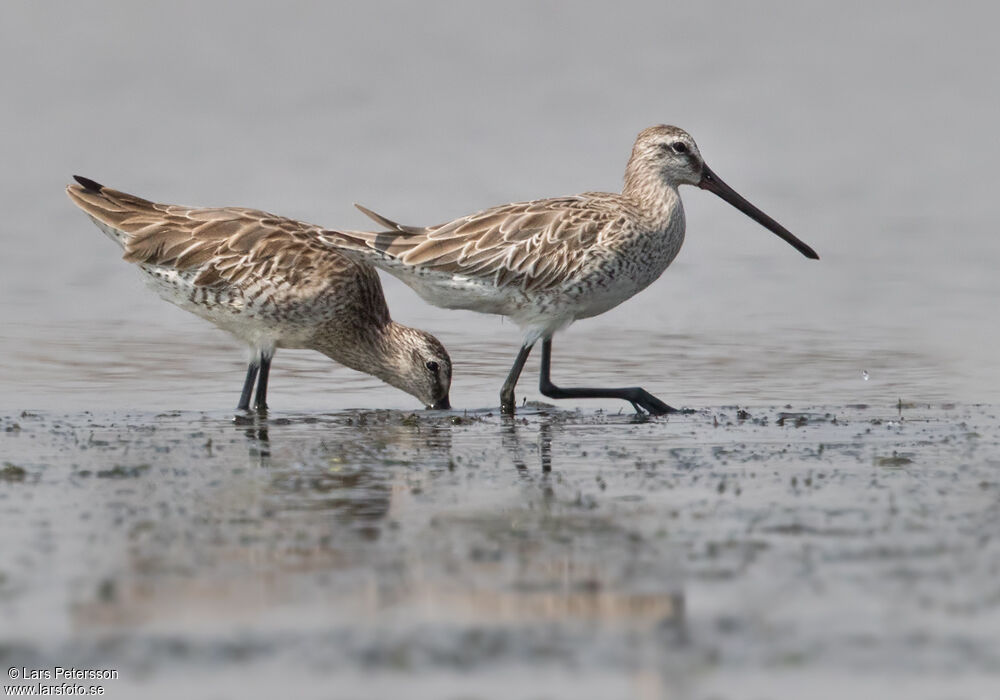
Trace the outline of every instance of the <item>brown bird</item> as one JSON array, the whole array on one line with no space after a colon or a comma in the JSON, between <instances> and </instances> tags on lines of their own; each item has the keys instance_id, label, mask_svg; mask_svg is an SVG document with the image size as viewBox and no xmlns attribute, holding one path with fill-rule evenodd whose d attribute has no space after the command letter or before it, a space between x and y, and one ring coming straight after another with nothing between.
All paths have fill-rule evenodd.
<instances>
[{"instance_id":1,"label":"brown bird","mask_svg":"<svg viewBox=\"0 0 1000 700\"><path fill-rule=\"evenodd\" d=\"M277 348L313 349L350 368L368 373L416 397L429 408L448 409L452 365L446 349L434 336L391 320L378 276L372 267L343 255L317 237L320 227L246 208L194 208L154 203L101 185L79 176L67 189L70 199L124 250L124 260L137 264L147 282L162 298L209 321L250 345L251 358L237 409L250 410L265 411L269 367Z\"/></svg>"},{"instance_id":2,"label":"brown bird","mask_svg":"<svg viewBox=\"0 0 1000 700\"><path fill-rule=\"evenodd\" d=\"M550 382L551 336L577 320L603 314L647 287L663 273L682 247L686 222L678 187L686 183L711 191L779 236L808 258L819 258L812 249L729 187L706 165L691 135L678 127L662 125L645 129L638 135L626 168L624 189L620 194L599 192L502 205L431 227L404 226L360 206L363 212L387 230L379 232L327 231L322 234L331 244L398 277L434 306L507 315L523 330L523 344L501 392L502 411L514 412L514 388L535 341L543 340L539 391L550 398L621 398L656 415L675 410L642 388L561 388Z\"/></svg>"}]
</instances>

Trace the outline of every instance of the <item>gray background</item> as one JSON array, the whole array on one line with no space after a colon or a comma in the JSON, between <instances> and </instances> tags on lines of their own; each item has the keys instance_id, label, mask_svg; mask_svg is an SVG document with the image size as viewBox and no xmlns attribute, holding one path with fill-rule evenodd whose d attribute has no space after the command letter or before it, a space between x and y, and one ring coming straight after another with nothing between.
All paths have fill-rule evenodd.
<instances>
[{"instance_id":1,"label":"gray background","mask_svg":"<svg viewBox=\"0 0 1000 700\"><path fill-rule=\"evenodd\" d=\"M680 405L872 402L895 400L994 401L1000 382L996 297L995 164L1000 158L995 12L984 3L537 3L61 3L5 2L0 10L0 62L3 79L0 259L0 400L7 408L83 408L100 398L107 407L224 409L236 401L244 360L237 342L145 290L115 249L67 200L61 190L74 172L158 201L196 205L248 205L332 227L365 227L354 200L407 223L436 223L500 202L618 188L634 135L643 127L664 121L689 129L716 173L818 250L822 261L811 262L710 194L685 187L689 238L678 260L650 290L602 317L580 323L556 339L555 380L610 385L625 377ZM385 281L395 318L438 334L456 360L455 407L491 407L520 340L517 328L497 317L432 309L394 279ZM283 352L276 363L271 403L275 408L415 407L412 398L312 353ZM521 392L538 399L531 364Z\"/></svg>"}]
</instances>

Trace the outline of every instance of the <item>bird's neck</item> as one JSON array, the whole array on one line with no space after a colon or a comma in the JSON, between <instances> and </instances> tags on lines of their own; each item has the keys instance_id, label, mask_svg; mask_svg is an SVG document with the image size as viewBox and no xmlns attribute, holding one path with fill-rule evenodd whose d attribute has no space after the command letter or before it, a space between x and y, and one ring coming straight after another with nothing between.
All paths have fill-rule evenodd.
<instances>
[{"instance_id":1,"label":"bird's neck","mask_svg":"<svg viewBox=\"0 0 1000 700\"><path fill-rule=\"evenodd\" d=\"M319 329L313 339L312 348L324 354L339 363L356 370L374 374L374 370L391 364L389 356L391 345L389 339L395 322L389 321L384 324L368 324L353 326L337 320Z\"/></svg>"},{"instance_id":2,"label":"bird's neck","mask_svg":"<svg viewBox=\"0 0 1000 700\"><path fill-rule=\"evenodd\" d=\"M407 344L399 342L409 329L389 319L385 324L367 324L362 327L347 327L341 322L332 323L318 332L313 341L313 348L337 362L352 369L372 375L393 386L399 386L405 367L405 358L400 354Z\"/></svg>"},{"instance_id":3,"label":"bird's neck","mask_svg":"<svg viewBox=\"0 0 1000 700\"><path fill-rule=\"evenodd\" d=\"M681 212L681 203L676 187L666 182L660 174L632 161L626 170L625 184L621 195L633 202L650 225L664 230L669 227L674 217Z\"/></svg>"}]
</instances>

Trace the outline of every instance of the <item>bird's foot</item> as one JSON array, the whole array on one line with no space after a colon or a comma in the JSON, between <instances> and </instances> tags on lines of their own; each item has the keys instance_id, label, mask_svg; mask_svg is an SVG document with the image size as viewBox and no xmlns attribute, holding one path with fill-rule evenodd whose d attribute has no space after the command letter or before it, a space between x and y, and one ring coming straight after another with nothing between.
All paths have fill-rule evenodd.
<instances>
[{"instance_id":1,"label":"bird's foot","mask_svg":"<svg viewBox=\"0 0 1000 700\"><path fill-rule=\"evenodd\" d=\"M664 415L678 412L678 410L670 406L643 389L639 388L631 390L632 395L628 399L635 409L637 413L645 412L655 416Z\"/></svg>"}]
</instances>

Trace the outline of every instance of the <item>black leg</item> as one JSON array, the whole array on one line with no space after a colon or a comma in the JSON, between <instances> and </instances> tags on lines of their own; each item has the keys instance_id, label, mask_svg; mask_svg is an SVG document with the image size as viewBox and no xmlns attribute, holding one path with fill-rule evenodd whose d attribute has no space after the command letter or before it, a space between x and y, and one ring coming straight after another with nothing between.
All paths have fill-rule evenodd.
<instances>
[{"instance_id":1,"label":"black leg","mask_svg":"<svg viewBox=\"0 0 1000 700\"><path fill-rule=\"evenodd\" d=\"M260 362L260 373L254 401L254 408L259 413L266 413L267 409L266 399L267 387L271 358L262 354Z\"/></svg>"},{"instance_id":2,"label":"black leg","mask_svg":"<svg viewBox=\"0 0 1000 700\"><path fill-rule=\"evenodd\" d=\"M513 415L515 408L515 401L514 390L520 375L533 346L531 345L522 346L508 375L501 390L501 413L509 415Z\"/></svg>"},{"instance_id":3,"label":"black leg","mask_svg":"<svg viewBox=\"0 0 1000 700\"><path fill-rule=\"evenodd\" d=\"M256 362L251 362L248 367L246 377L237 410L242 411L248 411L249 409L251 395L253 391L254 385L257 377L259 366Z\"/></svg>"},{"instance_id":4,"label":"black leg","mask_svg":"<svg viewBox=\"0 0 1000 700\"><path fill-rule=\"evenodd\" d=\"M676 412L676 409L672 408L643 389L638 387L618 388L561 388L554 385L550 379L551 349L551 338L543 339L539 388L541 393L546 396L554 399L573 398L616 398L629 401L638 413L643 409L653 415L659 415Z\"/></svg>"}]
</instances>

